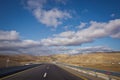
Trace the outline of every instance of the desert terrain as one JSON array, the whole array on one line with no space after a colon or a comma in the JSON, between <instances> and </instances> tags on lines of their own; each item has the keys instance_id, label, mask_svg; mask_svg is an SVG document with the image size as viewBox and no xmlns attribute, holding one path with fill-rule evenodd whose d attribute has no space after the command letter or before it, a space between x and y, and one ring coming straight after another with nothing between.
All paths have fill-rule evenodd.
<instances>
[{"instance_id":1,"label":"desert terrain","mask_svg":"<svg viewBox=\"0 0 120 80\"><path fill-rule=\"evenodd\" d=\"M51 62L57 62L69 64L74 65L80 66L93 68L105 70L115 71L120 72L120 52L111 52L109 53L97 53L81 54L76 54L72 55L64 54L51 55L47 56L36 56L21 54L23 55L0 55L0 68L5 67L14 66L18 66L27 64L32 63L36 63ZM9 60L7 63L8 58Z\"/></svg>"}]
</instances>

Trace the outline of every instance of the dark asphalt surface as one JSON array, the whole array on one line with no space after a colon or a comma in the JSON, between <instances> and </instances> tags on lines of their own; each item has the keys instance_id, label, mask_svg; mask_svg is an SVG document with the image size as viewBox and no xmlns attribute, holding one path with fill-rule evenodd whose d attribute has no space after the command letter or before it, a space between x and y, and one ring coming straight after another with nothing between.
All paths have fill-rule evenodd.
<instances>
[{"instance_id":1,"label":"dark asphalt surface","mask_svg":"<svg viewBox=\"0 0 120 80\"><path fill-rule=\"evenodd\" d=\"M0 78L5 77L5 76L13 74L27 69L35 67L40 65L42 64L34 64L30 65L26 65L22 66L17 66L4 68L0 68Z\"/></svg>"},{"instance_id":2,"label":"dark asphalt surface","mask_svg":"<svg viewBox=\"0 0 120 80\"><path fill-rule=\"evenodd\" d=\"M78 77L68 72L57 66L53 64L43 64L37 67L32 68L21 72L10 76L8 77L3 78L2 80L84 80L82 79L81 79Z\"/></svg>"}]
</instances>

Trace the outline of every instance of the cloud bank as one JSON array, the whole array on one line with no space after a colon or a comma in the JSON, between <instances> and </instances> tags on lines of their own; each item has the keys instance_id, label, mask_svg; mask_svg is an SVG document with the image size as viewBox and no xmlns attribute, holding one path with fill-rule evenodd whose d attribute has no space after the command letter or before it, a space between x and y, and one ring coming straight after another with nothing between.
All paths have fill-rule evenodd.
<instances>
[{"instance_id":1,"label":"cloud bank","mask_svg":"<svg viewBox=\"0 0 120 80\"><path fill-rule=\"evenodd\" d=\"M15 31L0 31L0 42L2 40L6 40L4 41L9 40L18 40L19 38L19 33L18 33Z\"/></svg>"},{"instance_id":2,"label":"cloud bank","mask_svg":"<svg viewBox=\"0 0 120 80\"><path fill-rule=\"evenodd\" d=\"M89 26L83 29L79 30L75 32L76 31L68 31L57 34L55 34L50 38L42 39L38 41L30 40L21 40L20 37L19 33L13 30L14 31L0 31L0 53L27 53L37 55L44 55L60 53L67 53L72 54L76 53L97 52L108 51L112 51L112 49L108 47L102 46L88 47L82 48L70 49L69 46L73 46L80 45L90 42L88 43L92 42L97 39L105 37L117 38L120 39L120 19L114 19L116 20L111 20L107 22L102 22L90 21Z\"/></svg>"},{"instance_id":3,"label":"cloud bank","mask_svg":"<svg viewBox=\"0 0 120 80\"><path fill-rule=\"evenodd\" d=\"M41 40L42 43L44 43L44 45L51 46L68 46L72 45L70 46L77 45L83 45L81 44L92 42L96 39L106 37L116 38L120 38L120 19L114 19L116 20L111 20L108 22L102 22L90 21L89 25L90 24L87 28L81 30L75 31L77 32L73 31L69 31L63 32L59 34L56 34L54 38L49 38Z\"/></svg>"}]
</instances>

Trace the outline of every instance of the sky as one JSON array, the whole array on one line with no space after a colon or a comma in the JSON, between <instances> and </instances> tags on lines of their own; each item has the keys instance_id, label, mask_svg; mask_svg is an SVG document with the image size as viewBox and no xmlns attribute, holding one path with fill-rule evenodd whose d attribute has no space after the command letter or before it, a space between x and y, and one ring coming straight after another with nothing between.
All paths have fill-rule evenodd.
<instances>
[{"instance_id":1,"label":"sky","mask_svg":"<svg viewBox=\"0 0 120 80\"><path fill-rule=\"evenodd\" d=\"M0 53L3 54L20 54L25 53L35 55L47 55L64 53L67 54L87 53L92 52L99 52L120 51L120 45L119 47L120 41L120 5L119 7L120 0L0 0Z\"/></svg>"}]
</instances>

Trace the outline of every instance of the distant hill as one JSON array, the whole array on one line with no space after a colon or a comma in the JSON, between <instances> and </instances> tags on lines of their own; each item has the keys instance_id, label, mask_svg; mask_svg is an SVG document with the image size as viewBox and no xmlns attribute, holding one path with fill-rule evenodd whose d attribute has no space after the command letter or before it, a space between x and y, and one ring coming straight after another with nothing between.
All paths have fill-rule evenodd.
<instances>
[{"instance_id":1,"label":"distant hill","mask_svg":"<svg viewBox=\"0 0 120 80\"><path fill-rule=\"evenodd\" d=\"M98 53L93 53L83 54L69 55L64 55L60 56L62 55L57 55L56 58L58 61L59 62L63 62L64 63L76 65L81 66L95 68L107 70L118 71L120 71L120 52L114 52L116 53L112 52L108 53L109 52L105 53L100 53L102 52Z\"/></svg>"},{"instance_id":2,"label":"distant hill","mask_svg":"<svg viewBox=\"0 0 120 80\"><path fill-rule=\"evenodd\" d=\"M64 54L59 54L47 56L35 56L23 54L19 55L0 55L0 67L5 67L6 65L6 61L9 57L10 63L9 61L9 66L12 66L23 65L27 63L34 63L49 62L58 62L70 64L81 66L95 68L107 70L116 71L120 71L120 52L104 52L106 53L101 52L97 52L97 53L79 54L72 55Z\"/></svg>"},{"instance_id":3,"label":"distant hill","mask_svg":"<svg viewBox=\"0 0 120 80\"><path fill-rule=\"evenodd\" d=\"M32 56L24 54L20 55L16 54L12 55L14 54L10 55L8 55L4 54L6 55L1 54L0 57L0 67L6 67L6 65L11 66L15 66L24 65L22 63L26 62L35 61L36 57L35 59L35 56ZM8 64L7 62L8 60Z\"/></svg>"}]
</instances>

